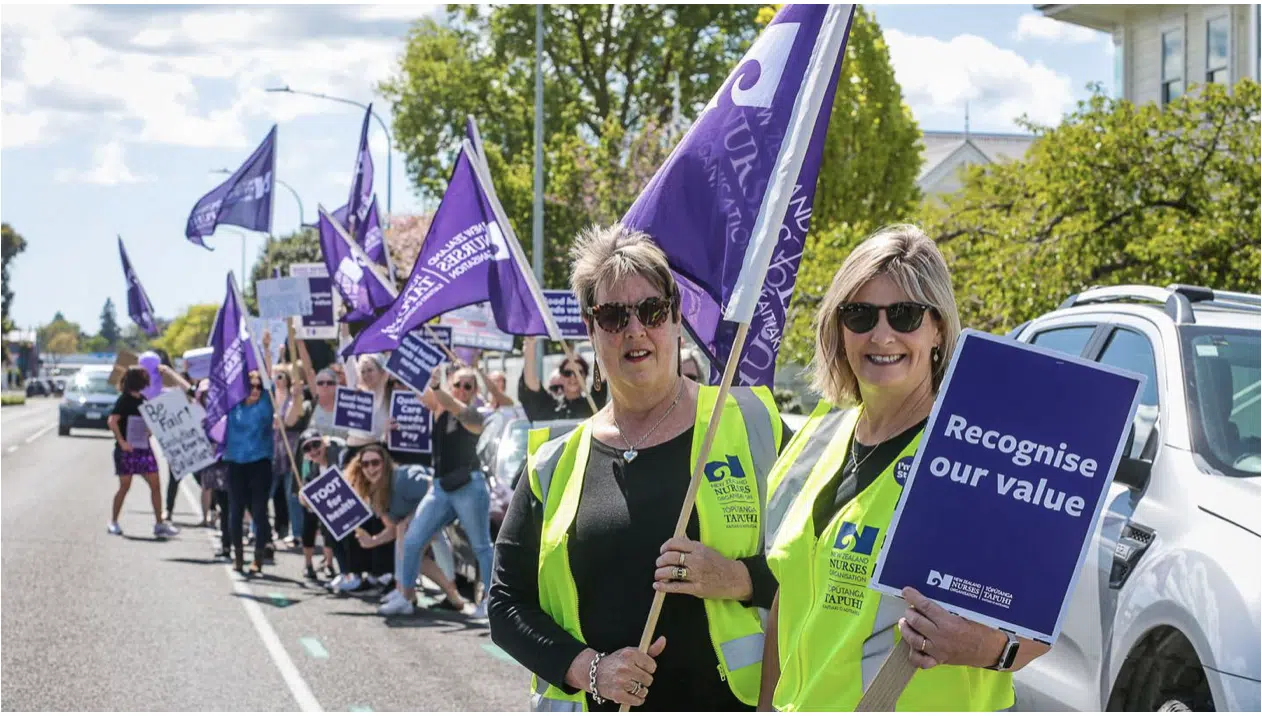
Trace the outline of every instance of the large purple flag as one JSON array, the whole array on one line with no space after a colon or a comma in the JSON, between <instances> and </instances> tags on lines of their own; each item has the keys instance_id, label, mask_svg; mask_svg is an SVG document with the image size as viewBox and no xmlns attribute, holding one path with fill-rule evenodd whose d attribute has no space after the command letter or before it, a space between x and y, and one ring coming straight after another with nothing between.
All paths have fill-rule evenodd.
<instances>
[{"instance_id":1,"label":"large purple flag","mask_svg":"<svg viewBox=\"0 0 1262 716\"><path fill-rule=\"evenodd\" d=\"M344 355L390 350L397 346L402 336L444 312L489 300L499 330L515 335L546 335L560 341L560 333L534 278L525 267L524 255L499 207L471 144L466 141L457 159L447 189L433 219L407 284L389 310L358 335Z\"/></svg>"},{"instance_id":2,"label":"large purple flag","mask_svg":"<svg viewBox=\"0 0 1262 716\"><path fill-rule=\"evenodd\" d=\"M624 224L647 232L667 254L684 293L683 310L690 329L709 354L717 372L729 358L738 323L751 325L735 377L738 384L767 385L773 383L775 364L808 228L829 117L854 6L786 5L767 26L624 217Z\"/></svg>"},{"instance_id":3,"label":"large purple flag","mask_svg":"<svg viewBox=\"0 0 1262 716\"><path fill-rule=\"evenodd\" d=\"M212 440L222 444L228 412L250 395L248 372L259 369L259 361L247 329L247 314L236 289L234 277L229 273L224 301L219 310L210 337L212 353L204 428Z\"/></svg>"},{"instance_id":4,"label":"large purple flag","mask_svg":"<svg viewBox=\"0 0 1262 716\"><path fill-rule=\"evenodd\" d=\"M373 194L372 190L374 171L374 167L368 143L369 124L372 114L371 102L367 108L362 122L360 139L355 164L353 180L347 205L348 219L343 225L347 228L350 235L360 241L361 228L366 224Z\"/></svg>"},{"instance_id":5,"label":"large purple flag","mask_svg":"<svg viewBox=\"0 0 1262 716\"><path fill-rule=\"evenodd\" d=\"M148 336L156 336L159 332L154 319L154 311L149 299L140 282L131 264L120 235L118 241L121 260L127 284L128 313L133 320Z\"/></svg>"},{"instance_id":6,"label":"large purple flag","mask_svg":"<svg viewBox=\"0 0 1262 716\"><path fill-rule=\"evenodd\" d=\"M321 206L319 211L319 232L322 255L333 284L347 303L349 310L343 320L347 322L360 322L373 319L387 309L394 301L396 294L392 286L375 272L373 263L358 245L351 241L342 226L333 219Z\"/></svg>"},{"instance_id":7,"label":"large purple flag","mask_svg":"<svg viewBox=\"0 0 1262 716\"><path fill-rule=\"evenodd\" d=\"M360 230L357 234L353 234L355 242L362 248L367 256L379 265L394 269L385 246L383 233L378 213L377 201L375 193L371 198L366 220L360 226ZM331 218L349 231L348 219L350 215L349 206L344 205L330 214Z\"/></svg>"},{"instance_id":8,"label":"large purple flag","mask_svg":"<svg viewBox=\"0 0 1262 716\"><path fill-rule=\"evenodd\" d=\"M202 238L213 234L219 224L233 225L256 231L270 232L271 226L277 128L275 124L263 142L237 171L224 182L200 199L192 210L186 226L186 236L191 242L208 249Z\"/></svg>"}]
</instances>

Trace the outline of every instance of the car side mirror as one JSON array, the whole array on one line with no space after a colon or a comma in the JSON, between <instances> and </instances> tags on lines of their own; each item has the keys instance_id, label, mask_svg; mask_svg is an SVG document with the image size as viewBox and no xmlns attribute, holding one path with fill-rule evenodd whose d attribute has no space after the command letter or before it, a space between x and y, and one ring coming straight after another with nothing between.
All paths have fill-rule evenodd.
<instances>
[{"instance_id":1,"label":"car side mirror","mask_svg":"<svg viewBox=\"0 0 1262 716\"><path fill-rule=\"evenodd\" d=\"M1115 482L1126 486L1137 492L1144 491L1150 479L1158 438L1158 430L1155 424L1150 429L1139 457L1135 458L1130 457L1136 436L1136 429L1133 423L1114 477Z\"/></svg>"}]
</instances>

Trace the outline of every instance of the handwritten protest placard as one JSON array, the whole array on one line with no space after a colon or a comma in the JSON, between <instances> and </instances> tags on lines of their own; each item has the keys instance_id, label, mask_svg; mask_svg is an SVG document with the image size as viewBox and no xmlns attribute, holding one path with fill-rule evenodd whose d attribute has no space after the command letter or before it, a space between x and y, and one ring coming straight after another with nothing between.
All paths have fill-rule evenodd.
<instances>
[{"instance_id":1,"label":"handwritten protest placard","mask_svg":"<svg viewBox=\"0 0 1262 716\"><path fill-rule=\"evenodd\" d=\"M338 387L335 397L334 416L333 426L366 432L372 432L373 422L374 394L367 391L359 391L344 387Z\"/></svg>"},{"instance_id":2,"label":"handwritten protest placard","mask_svg":"<svg viewBox=\"0 0 1262 716\"><path fill-rule=\"evenodd\" d=\"M210 366L213 355L213 348L209 347L187 350L183 356L185 363L185 371L192 380L197 381L209 377Z\"/></svg>"},{"instance_id":3,"label":"handwritten protest placard","mask_svg":"<svg viewBox=\"0 0 1262 716\"><path fill-rule=\"evenodd\" d=\"M391 398L390 414L398 425L398 429L389 431L387 446L391 451L397 451L429 454L432 450L432 414L420 401L415 394L409 391L393 391Z\"/></svg>"},{"instance_id":4,"label":"handwritten protest placard","mask_svg":"<svg viewBox=\"0 0 1262 716\"><path fill-rule=\"evenodd\" d=\"M1136 411L1145 378L1140 375L968 329L961 338L913 461L895 467L894 480L905 483L871 581L872 588L894 596L910 585L955 613L984 624L1051 644L1058 636L1067 605L1099 520L1101 508ZM857 525L842 552L880 544L874 528Z\"/></svg>"},{"instance_id":5,"label":"handwritten protest placard","mask_svg":"<svg viewBox=\"0 0 1262 716\"><path fill-rule=\"evenodd\" d=\"M334 465L316 478L307 482L301 490L312 510L332 535L335 541L341 541L356 528L372 517L372 511L347 482L338 468Z\"/></svg>"},{"instance_id":6,"label":"handwritten protest placard","mask_svg":"<svg viewBox=\"0 0 1262 716\"><path fill-rule=\"evenodd\" d=\"M312 306L310 312L295 322L295 337L301 340L315 340L336 339L338 335L336 316L337 307L340 300L333 288L331 280L328 276L327 267L322 263L300 263L290 265L290 276L307 278Z\"/></svg>"},{"instance_id":7,"label":"handwritten protest placard","mask_svg":"<svg viewBox=\"0 0 1262 716\"><path fill-rule=\"evenodd\" d=\"M255 285L260 317L282 319L294 316L303 317L312 314L313 306L310 282L306 277L292 277L285 278L276 278L257 281Z\"/></svg>"},{"instance_id":8,"label":"handwritten protest placard","mask_svg":"<svg viewBox=\"0 0 1262 716\"><path fill-rule=\"evenodd\" d=\"M143 418L135 416L129 416L124 429L126 441L135 449L150 449L149 440L150 433Z\"/></svg>"},{"instance_id":9,"label":"handwritten protest placard","mask_svg":"<svg viewBox=\"0 0 1262 716\"><path fill-rule=\"evenodd\" d=\"M144 423L156 438L169 465L171 472L177 479L215 463L215 449L206 436L202 423L205 414L201 406L189 402L183 394L178 392L165 392L152 399L145 401L140 407Z\"/></svg>"},{"instance_id":10,"label":"handwritten protest placard","mask_svg":"<svg viewBox=\"0 0 1262 716\"><path fill-rule=\"evenodd\" d=\"M573 291L562 289L558 290L546 289L542 291L547 301L548 307L554 318L563 338L572 339L584 339L588 338L586 326L582 319L579 303Z\"/></svg>"}]
</instances>

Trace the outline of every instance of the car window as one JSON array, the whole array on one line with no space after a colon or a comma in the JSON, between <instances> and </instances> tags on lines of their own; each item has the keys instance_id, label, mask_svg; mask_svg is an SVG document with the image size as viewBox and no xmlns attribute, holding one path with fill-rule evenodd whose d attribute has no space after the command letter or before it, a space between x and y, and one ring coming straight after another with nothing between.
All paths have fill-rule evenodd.
<instances>
[{"instance_id":1,"label":"car window","mask_svg":"<svg viewBox=\"0 0 1262 716\"><path fill-rule=\"evenodd\" d=\"M1081 356L1084 349L1095 330L1095 326L1071 326L1073 327L1056 328L1036 333L1030 342L1035 345L1065 353L1074 356Z\"/></svg>"},{"instance_id":2,"label":"car window","mask_svg":"<svg viewBox=\"0 0 1262 716\"><path fill-rule=\"evenodd\" d=\"M1158 388L1156 362L1153 348L1147 337L1134 331L1125 329L1115 329L1109 338L1098 360L1102 364L1127 370L1144 375L1146 380L1140 401L1141 405L1149 407L1158 407Z\"/></svg>"},{"instance_id":3,"label":"car window","mask_svg":"<svg viewBox=\"0 0 1262 716\"><path fill-rule=\"evenodd\" d=\"M85 393L97 393L113 395L118 395L117 387L109 383L109 372L90 372L84 371L76 374L74 378L74 390Z\"/></svg>"},{"instance_id":4,"label":"car window","mask_svg":"<svg viewBox=\"0 0 1262 716\"><path fill-rule=\"evenodd\" d=\"M1257 331L1191 326L1179 328L1183 343L1184 375L1187 388L1189 417L1192 427L1193 449L1222 473L1237 476L1257 476L1262 473L1262 420L1259 416L1262 338Z\"/></svg>"}]
</instances>

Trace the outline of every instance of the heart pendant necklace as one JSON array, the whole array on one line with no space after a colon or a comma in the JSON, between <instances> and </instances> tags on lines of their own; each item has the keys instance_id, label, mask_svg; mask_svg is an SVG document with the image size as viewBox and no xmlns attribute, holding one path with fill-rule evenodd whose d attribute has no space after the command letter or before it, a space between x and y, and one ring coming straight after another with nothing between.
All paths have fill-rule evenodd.
<instances>
[{"instance_id":1,"label":"heart pendant necklace","mask_svg":"<svg viewBox=\"0 0 1262 716\"><path fill-rule=\"evenodd\" d=\"M641 445L645 443L662 423L671 413L678 403L682 395L683 387L683 381L679 380L679 387L676 392L675 398L663 415L645 435L640 439L639 444ZM628 438L618 423L611 409L611 418L621 437L628 447L623 453L623 457L627 463L632 462L638 455L637 445L633 444Z\"/></svg>"}]
</instances>

